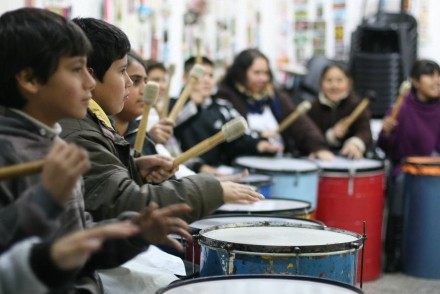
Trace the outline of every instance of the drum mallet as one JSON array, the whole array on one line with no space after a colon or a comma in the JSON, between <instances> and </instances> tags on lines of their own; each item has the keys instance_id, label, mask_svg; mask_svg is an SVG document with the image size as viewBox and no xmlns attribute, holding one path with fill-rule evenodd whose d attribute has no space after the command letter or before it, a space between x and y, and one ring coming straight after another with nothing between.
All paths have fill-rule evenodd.
<instances>
[{"instance_id":1,"label":"drum mallet","mask_svg":"<svg viewBox=\"0 0 440 294\"><path fill-rule=\"evenodd\" d=\"M362 100L358 105L343 122L345 129L349 129L349 128L368 107L371 99L376 95L373 91L369 91L369 93L367 93L366 97L362 99Z\"/></svg>"},{"instance_id":2,"label":"drum mallet","mask_svg":"<svg viewBox=\"0 0 440 294\"><path fill-rule=\"evenodd\" d=\"M201 40L200 38L196 38L195 40L196 48L196 61L195 59L196 64L202 64L203 62L201 51Z\"/></svg>"},{"instance_id":3,"label":"drum mallet","mask_svg":"<svg viewBox=\"0 0 440 294\"><path fill-rule=\"evenodd\" d=\"M10 166L0 168L0 180L6 180L14 178L21 176L25 176L35 174L42 171L44 162L43 158L42 160L33 161L31 162L18 164Z\"/></svg>"},{"instance_id":4,"label":"drum mallet","mask_svg":"<svg viewBox=\"0 0 440 294\"><path fill-rule=\"evenodd\" d=\"M143 97L144 103L144 111L140 123L136 137L134 147L135 151L141 154L147 129L148 118L151 107L155 102L158 96L159 90L159 85L155 82L149 81L145 87L145 92Z\"/></svg>"},{"instance_id":5,"label":"drum mallet","mask_svg":"<svg viewBox=\"0 0 440 294\"><path fill-rule=\"evenodd\" d=\"M247 129L247 125L246 120L242 117L234 119L224 125L220 131L214 135L204 140L186 151L174 159L173 164L173 168L174 168L190 159L200 155L208 151L224 141L229 142L233 141L243 135Z\"/></svg>"},{"instance_id":6,"label":"drum mallet","mask_svg":"<svg viewBox=\"0 0 440 294\"><path fill-rule=\"evenodd\" d=\"M311 103L308 101L302 101L297 107L295 111L290 114L281 122L277 131L278 133L282 133L285 129L298 119L301 115L309 111L311 107Z\"/></svg>"},{"instance_id":7,"label":"drum mallet","mask_svg":"<svg viewBox=\"0 0 440 294\"><path fill-rule=\"evenodd\" d=\"M175 72L175 64L170 64L169 68L168 69L168 81L163 99L162 107L160 112L158 112L161 119L167 116L168 112L169 102L170 98L169 95L171 83L173 77Z\"/></svg>"},{"instance_id":8,"label":"drum mallet","mask_svg":"<svg viewBox=\"0 0 440 294\"><path fill-rule=\"evenodd\" d=\"M195 64L191 70L189 74L190 76L190 80L185 87L182 93L176 102L168 117L172 120L175 121L181 108L183 107L190 95L192 91L193 86L203 77L204 73L204 69L203 65Z\"/></svg>"},{"instance_id":9,"label":"drum mallet","mask_svg":"<svg viewBox=\"0 0 440 294\"><path fill-rule=\"evenodd\" d=\"M405 80L401 85L399 89L399 95L393 108L392 109L391 113L389 116L395 120L396 120L400 111L401 106L406 96L411 89L411 84L409 81Z\"/></svg>"}]
</instances>

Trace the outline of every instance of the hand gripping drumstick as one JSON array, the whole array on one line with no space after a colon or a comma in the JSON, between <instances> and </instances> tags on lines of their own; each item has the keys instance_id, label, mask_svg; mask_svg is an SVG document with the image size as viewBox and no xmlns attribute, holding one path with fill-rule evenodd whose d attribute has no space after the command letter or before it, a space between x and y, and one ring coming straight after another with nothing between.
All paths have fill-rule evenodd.
<instances>
[{"instance_id":1,"label":"hand gripping drumstick","mask_svg":"<svg viewBox=\"0 0 440 294\"><path fill-rule=\"evenodd\" d=\"M173 164L173 168L174 168L190 159L206 152L224 141L229 142L233 141L243 135L247 129L247 125L246 121L243 117L239 117L227 123L223 126L221 131L214 135L204 140L186 151L174 159Z\"/></svg>"},{"instance_id":2,"label":"hand gripping drumstick","mask_svg":"<svg viewBox=\"0 0 440 294\"><path fill-rule=\"evenodd\" d=\"M393 119L396 119L398 115L403 101L406 95L407 95L411 88L411 83L408 81L403 81L399 89L399 95L394 106L390 115Z\"/></svg>"},{"instance_id":3,"label":"hand gripping drumstick","mask_svg":"<svg viewBox=\"0 0 440 294\"><path fill-rule=\"evenodd\" d=\"M5 180L15 178L20 176L24 176L34 174L39 172L43 169L44 160L36 160L38 161L34 161L26 163L18 164L6 167L0 168L0 180Z\"/></svg>"},{"instance_id":4,"label":"hand gripping drumstick","mask_svg":"<svg viewBox=\"0 0 440 294\"><path fill-rule=\"evenodd\" d=\"M143 97L144 103L144 110L137 134L136 136L134 149L140 154L142 150L147 129L148 116L151 108L157 98L159 91L159 86L156 82L149 81L145 87L145 92Z\"/></svg>"},{"instance_id":5,"label":"hand gripping drumstick","mask_svg":"<svg viewBox=\"0 0 440 294\"><path fill-rule=\"evenodd\" d=\"M311 107L311 103L308 101L303 101L303 102L299 104L294 112L293 112L289 115L281 122L277 131L279 133L281 133L296 120L300 117L299 116L309 111Z\"/></svg>"},{"instance_id":6,"label":"hand gripping drumstick","mask_svg":"<svg viewBox=\"0 0 440 294\"><path fill-rule=\"evenodd\" d=\"M190 76L190 80L183 90L182 94L181 94L169 115L169 118L174 121L175 121L180 110L184 105L189 97L191 93L193 85L198 82L198 80L202 78L204 74L204 69L203 65L195 64L193 68L191 70L189 74Z\"/></svg>"},{"instance_id":7,"label":"hand gripping drumstick","mask_svg":"<svg viewBox=\"0 0 440 294\"><path fill-rule=\"evenodd\" d=\"M161 111L159 113L160 118L163 118L167 116L168 112L169 102L169 98L170 100L169 94L171 83L171 81L175 72L175 64L170 64L168 71L168 82L166 88L163 100L164 99Z\"/></svg>"},{"instance_id":8,"label":"hand gripping drumstick","mask_svg":"<svg viewBox=\"0 0 440 294\"><path fill-rule=\"evenodd\" d=\"M359 104L351 113L343 122L345 128L348 129L356 120L368 106L370 101L369 102L369 98L364 98Z\"/></svg>"}]
</instances>

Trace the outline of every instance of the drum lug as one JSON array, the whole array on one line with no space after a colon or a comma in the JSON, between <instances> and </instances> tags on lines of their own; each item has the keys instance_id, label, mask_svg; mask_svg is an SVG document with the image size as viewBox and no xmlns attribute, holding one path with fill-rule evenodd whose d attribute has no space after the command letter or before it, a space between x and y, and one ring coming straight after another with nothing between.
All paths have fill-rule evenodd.
<instances>
[{"instance_id":1,"label":"drum lug","mask_svg":"<svg viewBox=\"0 0 440 294\"><path fill-rule=\"evenodd\" d=\"M354 178L356 171L354 168L352 168L348 170L349 174L348 187L348 194L349 196L353 196L354 190Z\"/></svg>"},{"instance_id":2,"label":"drum lug","mask_svg":"<svg viewBox=\"0 0 440 294\"><path fill-rule=\"evenodd\" d=\"M355 249L359 249L362 245L363 244L363 240L359 240L361 241L358 241L350 243L350 246Z\"/></svg>"},{"instance_id":3,"label":"drum lug","mask_svg":"<svg viewBox=\"0 0 440 294\"><path fill-rule=\"evenodd\" d=\"M221 247L224 247L222 248L228 251L234 250L233 249L233 244L229 243L227 243Z\"/></svg>"}]
</instances>

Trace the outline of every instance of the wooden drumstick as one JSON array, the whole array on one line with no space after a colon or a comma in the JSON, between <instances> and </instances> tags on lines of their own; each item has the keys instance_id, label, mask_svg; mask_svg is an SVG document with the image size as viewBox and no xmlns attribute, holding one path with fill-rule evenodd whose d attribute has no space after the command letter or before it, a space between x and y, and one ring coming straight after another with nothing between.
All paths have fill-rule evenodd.
<instances>
[{"instance_id":1,"label":"wooden drumstick","mask_svg":"<svg viewBox=\"0 0 440 294\"><path fill-rule=\"evenodd\" d=\"M44 162L44 160L38 160L36 161L28 162L0 168L0 180L5 180L28 175L35 174L42 171Z\"/></svg>"},{"instance_id":2,"label":"wooden drumstick","mask_svg":"<svg viewBox=\"0 0 440 294\"><path fill-rule=\"evenodd\" d=\"M164 100L163 102L161 111L157 113L159 113L160 118L162 118L166 117L168 113L169 101L170 100L169 93L172 79L174 75L175 71L175 64L170 64L169 68L168 69L168 81L165 92Z\"/></svg>"},{"instance_id":3,"label":"wooden drumstick","mask_svg":"<svg viewBox=\"0 0 440 294\"><path fill-rule=\"evenodd\" d=\"M247 125L246 121L243 117L239 117L227 123L223 126L221 131L214 135L204 140L186 151L174 159L173 164L173 168L174 168L190 159L200 155L208 151L224 141L229 142L233 141L243 135L247 129Z\"/></svg>"},{"instance_id":4,"label":"wooden drumstick","mask_svg":"<svg viewBox=\"0 0 440 294\"><path fill-rule=\"evenodd\" d=\"M154 103L157 98L159 91L159 85L155 82L149 81L145 88L145 92L143 97L144 103L144 110L140 124L138 130L135 141L134 149L140 154L142 153L142 150L147 129L148 118L151 107Z\"/></svg>"},{"instance_id":5,"label":"wooden drumstick","mask_svg":"<svg viewBox=\"0 0 440 294\"><path fill-rule=\"evenodd\" d=\"M345 128L348 129L356 120L368 106L370 101L369 98L364 98L359 104L351 113L343 122Z\"/></svg>"},{"instance_id":6,"label":"wooden drumstick","mask_svg":"<svg viewBox=\"0 0 440 294\"><path fill-rule=\"evenodd\" d=\"M299 116L309 111L311 107L311 103L308 101L303 101L303 102L299 104L294 112L293 112L289 115L281 122L277 131L279 133L281 133L296 120L300 117Z\"/></svg>"},{"instance_id":7,"label":"wooden drumstick","mask_svg":"<svg viewBox=\"0 0 440 294\"><path fill-rule=\"evenodd\" d=\"M196 61L195 59L196 64L202 64L203 62L202 56L201 53L201 40L200 38L196 38L195 40L196 48Z\"/></svg>"},{"instance_id":8,"label":"wooden drumstick","mask_svg":"<svg viewBox=\"0 0 440 294\"><path fill-rule=\"evenodd\" d=\"M204 74L204 69L203 65L195 64L193 68L191 70L189 74L190 76L190 80L185 87L182 93L176 102L168 117L172 120L175 121L177 117L179 112L186 102L190 95L194 84L198 82L198 80L202 78Z\"/></svg>"},{"instance_id":9,"label":"wooden drumstick","mask_svg":"<svg viewBox=\"0 0 440 294\"><path fill-rule=\"evenodd\" d=\"M411 88L411 84L409 81L405 80L401 85L399 89L399 95L394 106L390 115L394 120L397 119L402 103L406 95L407 95Z\"/></svg>"}]
</instances>

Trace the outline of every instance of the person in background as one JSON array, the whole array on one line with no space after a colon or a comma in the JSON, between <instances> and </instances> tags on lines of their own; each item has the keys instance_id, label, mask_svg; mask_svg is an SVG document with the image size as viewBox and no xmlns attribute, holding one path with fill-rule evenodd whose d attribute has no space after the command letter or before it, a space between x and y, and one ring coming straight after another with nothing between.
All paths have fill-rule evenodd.
<instances>
[{"instance_id":1,"label":"person in background","mask_svg":"<svg viewBox=\"0 0 440 294\"><path fill-rule=\"evenodd\" d=\"M414 63L410 73L411 83L411 89L404 99L396 119L390 116L391 108L383 120L383 128L379 136L378 145L388 156L391 162L390 181L388 192L388 211L387 230L385 244L386 262L385 271L392 272L401 270L401 245L403 225L403 196L404 176L402 172L401 165L405 158L409 156L430 156L440 153L440 67L436 62L429 60L419 60Z\"/></svg>"},{"instance_id":2,"label":"person in background","mask_svg":"<svg viewBox=\"0 0 440 294\"><path fill-rule=\"evenodd\" d=\"M197 84L193 86L189 101L182 110L177 118L177 125L175 128L175 135L180 143L183 150L187 150L198 143L214 135L219 132L224 124L241 115L233 107L229 102L218 97L212 97L212 92L215 86L214 71L214 63L204 56L201 61L204 68L204 74L201 80ZM268 141L257 136L254 137L249 134L245 134L232 142L224 142L208 151L200 156L204 163L210 166L231 165L233 160L238 156L243 155L256 155L261 154L272 155L277 152L282 150L282 146L273 144ZM195 57L191 57L184 63L184 81L189 82L189 72L195 64Z\"/></svg>"},{"instance_id":3,"label":"person in background","mask_svg":"<svg viewBox=\"0 0 440 294\"><path fill-rule=\"evenodd\" d=\"M284 93L275 89L273 82L273 76L269 66L269 62L267 57L257 49L246 49L238 54L229 68L224 78L220 84L217 96L229 101L240 114L247 119L250 129L259 133L262 137L281 139L276 132L280 122L296 109L288 96ZM281 135L284 146L284 151L295 156L308 156L319 159L330 160L335 156L330 152L325 140L318 128L306 115L303 115L284 131Z\"/></svg>"},{"instance_id":4,"label":"person in background","mask_svg":"<svg viewBox=\"0 0 440 294\"><path fill-rule=\"evenodd\" d=\"M313 103L308 115L315 123L325 136L327 142L331 149L351 159L362 159L368 147L371 144L372 138L370 127L370 119L371 115L368 109L363 112L349 128L345 127L344 123L346 119L361 102L352 92L352 81L348 70L341 63L334 63L325 67L322 72L320 80L321 90L317 98Z\"/></svg>"}]
</instances>

